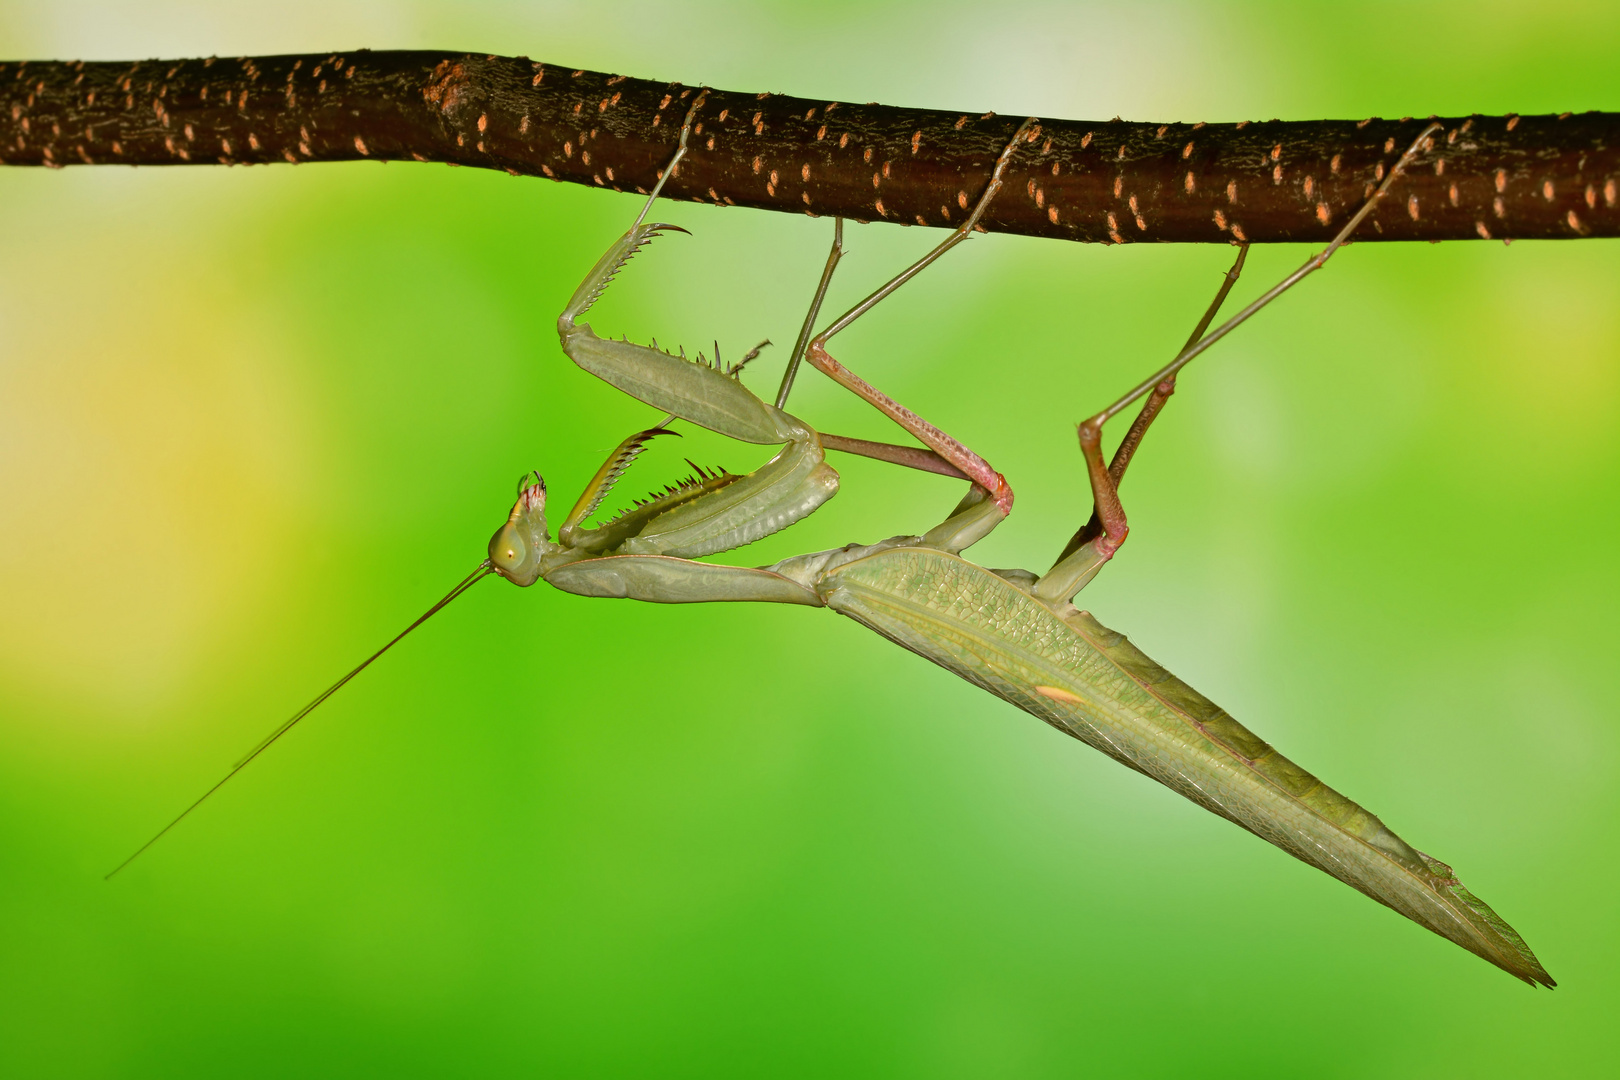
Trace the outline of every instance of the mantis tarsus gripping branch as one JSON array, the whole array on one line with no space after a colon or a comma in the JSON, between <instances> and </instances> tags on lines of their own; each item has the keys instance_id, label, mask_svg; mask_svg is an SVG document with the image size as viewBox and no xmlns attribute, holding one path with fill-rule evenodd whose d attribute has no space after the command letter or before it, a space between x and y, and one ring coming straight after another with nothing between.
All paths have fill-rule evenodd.
<instances>
[{"instance_id":1,"label":"mantis tarsus gripping branch","mask_svg":"<svg viewBox=\"0 0 1620 1080\"><path fill-rule=\"evenodd\" d=\"M1331 258L1442 128L1431 124L1389 167L1383 181L1325 249L1227 321L1206 333L1243 266L1245 246L1185 347L1169 364L1079 427L1080 448L1093 493L1094 512L1045 574L980 568L960 555L1008 516L1013 490L985 459L863 380L828 353L829 341L967 237L997 196L1010 159L1041 136L1037 120L1026 120L993 163L989 182L950 237L818 333L809 334L841 250L841 228L774 406L743 387L737 367L695 361L625 340L603 339L581 320L634 253L669 226L643 219L688 152L688 138L706 101L700 92L686 113L679 147L633 226L600 257L557 320L563 349L579 366L668 415L744 442L783 447L768 463L748 475L702 471L598 525L590 519L648 441L665 433L664 423L630 436L608 457L551 539L543 480L526 474L510 516L490 541L488 558L407 632L484 576L497 574L522 587L540 580L577 595L673 603L756 601L831 608L1145 774L1531 984L1554 984L1522 939L1440 862L1406 844L1373 815L1288 759L1071 602L1118 550L1128 532L1118 487L1182 367ZM945 520L926 532L793 557L764 568L730 567L696 561L778 532L809 515L838 491L839 476L823 459L831 447L970 480L969 491ZM809 363L898 423L927 449L824 436L784 409L801 349ZM1147 400L1110 464L1101 455L1101 433L1105 423L1145 395ZM402 633L276 730L225 777L229 778L395 642Z\"/></svg>"}]
</instances>

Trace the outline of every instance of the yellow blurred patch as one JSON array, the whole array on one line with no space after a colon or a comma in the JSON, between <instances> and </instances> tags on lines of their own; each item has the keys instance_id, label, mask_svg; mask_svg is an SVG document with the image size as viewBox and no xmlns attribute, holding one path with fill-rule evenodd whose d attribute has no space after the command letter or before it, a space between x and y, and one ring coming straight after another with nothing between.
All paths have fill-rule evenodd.
<instances>
[{"instance_id":1,"label":"yellow blurred patch","mask_svg":"<svg viewBox=\"0 0 1620 1080\"><path fill-rule=\"evenodd\" d=\"M248 618L302 477L292 389L247 298L228 283L195 274L190 267L218 264L198 254L217 237L240 232L240 213L176 199L153 213L122 215L78 207L73 215L52 215L53 243L9 246L0 257L0 324L7 328L0 387L0 592L6 615L0 622L0 678L24 693L131 720L163 705L220 643L231 622ZM57 202L49 192L34 201Z\"/></svg>"}]
</instances>

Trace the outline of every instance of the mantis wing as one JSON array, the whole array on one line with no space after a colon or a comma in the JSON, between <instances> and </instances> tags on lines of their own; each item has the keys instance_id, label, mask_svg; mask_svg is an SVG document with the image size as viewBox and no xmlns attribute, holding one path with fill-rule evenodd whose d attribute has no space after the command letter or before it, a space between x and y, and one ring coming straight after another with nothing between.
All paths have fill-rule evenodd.
<instances>
[{"instance_id":1,"label":"mantis wing","mask_svg":"<svg viewBox=\"0 0 1620 1080\"><path fill-rule=\"evenodd\" d=\"M1007 580L964 560L931 548L896 548L854 561L824 576L820 589L829 606L1282 848L1530 984L1555 984L1518 934L1458 881L1450 867L1409 846L1373 815L1289 760L1222 710L1088 614L1065 605L1050 608Z\"/></svg>"}]
</instances>

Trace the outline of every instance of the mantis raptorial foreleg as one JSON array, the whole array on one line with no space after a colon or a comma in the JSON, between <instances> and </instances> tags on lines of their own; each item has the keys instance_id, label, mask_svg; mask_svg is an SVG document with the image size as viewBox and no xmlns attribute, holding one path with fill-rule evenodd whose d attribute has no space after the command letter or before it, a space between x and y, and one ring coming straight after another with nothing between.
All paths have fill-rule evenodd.
<instances>
[{"instance_id":1,"label":"mantis raptorial foreleg","mask_svg":"<svg viewBox=\"0 0 1620 1080\"><path fill-rule=\"evenodd\" d=\"M558 320L564 351L579 364L635 397L717 432L750 442L788 441L788 446L765 466L746 477L706 476L592 530L582 523L645 441L661 431L655 428L626 440L598 473L559 532L559 546L545 539L543 509L515 510L507 528L491 543L492 560L511 579L525 585L543 575L554 585L578 593L668 602L751 600L817 603L773 571L710 567L685 560L751 542L800 520L836 492L837 474L822 461L823 439L796 418L754 396L733 375L628 341L603 340L579 320L636 250L664 226L643 223L666 178L678 167L702 99L700 94L688 111L678 149L631 229L598 260ZM951 519L924 539L958 551L992 529L1011 505L1011 488L982 458L866 384L825 354L825 342L969 235L1000 187L1007 160L1035 123L1026 120L1000 154L991 181L967 220L948 238L813 339L806 350L811 362L892 416L930 448L926 450L831 437L826 441L849 451L973 480L975 485ZM842 221L777 397L784 402L793 382L794 365L818 313L842 250Z\"/></svg>"},{"instance_id":2,"label":"mantis raptorial foreleg","mask_svg":"<svg viewBox=\"0 0 1620 1080\"><path fill-rule=\"evenodd\" d=\"M578 321L593 305L627 261L659 232L676 227L644 220L666 182L684 158L695 118L706 100L701 90L687 112L676 151L632 226L595 264L558 318L558 330L564 352L579 365L623 391L677 417L746 443L786 444L778 455L759 469L743 477L697 478L697 483L630 515L634 529L621 519L599 530L584 530L572 515L567 523L571 543L582 550L630 555L696 557L742 546L801 520L837 492L838 475L825 461L818 434L796 418L757 397L736 378L742 365L724 369L717 358L713 366L632 342L599 338L589 325ZM600 502L605 477L601 474L581 499ZM831 265L811 311L819 307Z\"/></svg>"},{"instance_id":3,"label":"mantis raptorial foreleg","mask_svg":"<svg viewBox=\"0 0 1620 1080\"><path fill-rule=\"evenodd\" d=\"M665 226L644 221L664 182L682 162L694 119L704 102L700 93L688 111L678 148L632 228L599 259L558 319L563 350L582 367L657 408L742 441L788 443L776 458L746 477L701 477L692 485L595 529L584 528L582 508L594 509L620 468L605 464L559 532L559 539L575 553L594 553L615 558L661 556L688 558L737 547L781 529L804 517L837 491L837 474L822 461L823 441L809 426L749 392L730 370L708 366L625 340L603 340L580 320L635 251ZM840 449L972 479L976 486L937 539L954 550L968 545L993 528L1011 505L1011 488L982 458L855 377L825 353L825 342L968 236L1000 188L1007 160L1035 123L1026 120L1000 154L991 181L967 220L947 239L809 342L810 361L893 417L927 445L928 451L831 437L827 440ZM680 603L695 571L680 572L680 586L659 597L645 585L657 579L658 565L643 566L642 585L632 589L622 578L623 563L590 567L579 564L553 580L565 586ZM794 363L814 322L842 250L842 221L836 223L833 247L777 397L784 402L792 384ZM629 439L616 453L633 455L656 430ZM612 572L612 582L595 582L594 575ZM717 599L709 590L692 599ZM737 584L728 577L722 592ZM994 496L985 506L984 491Z\"/></svg>"},{"instance_id":4,"label":"mantis raptorial foreleg","mask_svg":"<svg viewBox=\"0 0 1620 1080\"><path fill-rule=\"evenodd\" d=\"M657 182L632 227L602 254L558 317L557 328L564 352L577 364L623 391L668 413L740 441L766 444L804 441L815 437L804 424L754 395L726 371L654 348L625 340L601 339L588 324L577 321L596 303L616 275L639 250L663 231L687 231L664 223L644 221L647 214L686 154L693 121L706 99L700 91L690 107L682 127L677 150Z\"/></svg>"}]
</instances>

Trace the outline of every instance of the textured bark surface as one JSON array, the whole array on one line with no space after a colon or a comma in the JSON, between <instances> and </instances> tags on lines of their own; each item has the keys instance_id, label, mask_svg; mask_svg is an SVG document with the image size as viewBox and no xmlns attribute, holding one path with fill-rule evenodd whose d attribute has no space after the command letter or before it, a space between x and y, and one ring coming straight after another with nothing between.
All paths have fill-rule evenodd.
<instances>
[{"instance_id":1,"label":"textured bark surface","mask_svg":"<svg viewBox=\"0 0 1620 1080\"><path fill-rule=\"evenodd\" d=\"M435 51L364 52L177 61L0 63L0 163L14 165L154 165L291 163L364 159L444 162L643 193L669 158L696 88L553 66L527 59ZM1046 120L1013 159L1005 188L982 222L986 230L1081 241L1264 242L1327 240L1362 201L1428 119L1171 124ZM963 216L1022 117L965 114L710 89L698 118L692 152L665 189L670 197L764 209L951 228ZM1356 236L1357 241L1620 236L1620 113L1441 118L1444 129Z\"/></svg>"}]
</instances>

